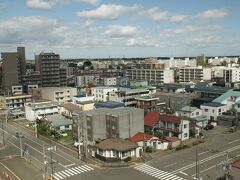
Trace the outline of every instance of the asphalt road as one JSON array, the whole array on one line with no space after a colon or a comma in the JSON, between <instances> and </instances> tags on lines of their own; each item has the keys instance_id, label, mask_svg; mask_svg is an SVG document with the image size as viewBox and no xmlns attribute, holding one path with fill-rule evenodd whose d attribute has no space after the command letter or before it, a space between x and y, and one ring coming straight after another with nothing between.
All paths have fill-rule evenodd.
<instances>
[{"instance_id":1,"label":"asphalt road","mask_svg":"<svg viewBox=\"0 0 240 180\"><path fill-rule=\"evenodd\" d=\"M166 155L162 155L163 153L155 154L152 160L144 164L139 164L133 167L125 168L104 168L88 165L78 160L72 152L67 153L67 149L63 150L59 147L57 147L57 151L52 151L52 158L55 163L53 165L55 180L69 179L76 180L74 179L93 180L136 180L152 180L156 179L169 180L187 180L194 179L196 172L196 149L198 154L200 175L205 179L213 179L220 176L222 173L221 163L225 158L226 151L229 151L229 158L234 158L240 156L240 131L233 133L228 133L226 129L220 128L216 128L210 131L205 132L206 142L197 146L179 151L168 153ZM23 140L24 147L29 153L30 158L33 164L38 167L38 174L43 174L44 165L43 164L43 143L44 145L48 164L50 161L50 153L47 149L50 142L35 138L33 134L29 133L16 124L4 124L6 140L10 148L9 154L20 154L19 145L19 140L14 136L17 131L22 131L25 137ZM49 165L48 172L51 173L51 166Z\"/></svg>"}]
</instances>

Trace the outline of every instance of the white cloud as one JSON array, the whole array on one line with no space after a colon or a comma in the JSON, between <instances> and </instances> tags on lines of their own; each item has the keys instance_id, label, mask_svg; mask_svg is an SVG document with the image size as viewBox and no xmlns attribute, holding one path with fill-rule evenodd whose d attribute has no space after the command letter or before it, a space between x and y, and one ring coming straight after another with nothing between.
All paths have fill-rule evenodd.
<instances>
[{"instance_id":1,"label":"white cloud","mask_svg":"<svg viewBox=\"0 0 240 180\"><path fill-rule=\"evenodd\" d=\"M227 13L226 9L211 9L206 11L205 11L197 15L196 17L201 19L212 20L217 19L221 19L227 16L228 15L228 11Z\"/></svg>"},{"instance_id":2,"label":"white cloud","mask_svg":"<svg viewBox=\"0 0 240 180\"><path fill-rule=\"evenodd\" d=\"M173 15L172 17L171 15L170 21L173 22L177 23L185 21L187 18L187 16L185 15Z\"/></svg>"},{"instance_id":3,"label":"white cloud","mask_svg":"<svg viewBox=\"0 0 240 180\"><path fill-rule=\"evenodd\" d=\"M195 37L192 37L188 39L187 39L185 44L191 46L199 47L202 48L212 46L214 45L215 47L217 43L218 45L219 40L220 39L215 36L207 34L202 34Z\"/></svg>"},{"instance_id":4,"label":"white cloud","mask_svg":"<svg viewBox=\"0 0 240 180\"><path fill-rule=\"evenodd\" d=\"M135 35L137 31L137 28L133 26L129 26L115 25L110 25L109 27L108 25L106 32L105 30L105 35L109 36L110 37L114 37L118 38L121 37L119 38L124 37L129 37Z\"/></svg>"},{"instance_id":5,"label":"white cloud","mask_svg":"<svg viewBox=\"0 0 240 180\"><path fill-rule=\"evenodd\" d=\"M131 6L127 6L112 4L103 4L97 8L93 10L91 10L81 11L77 13L77 16L83 17L91 19L97 19L112 20L120 18L122 16L127 15L131 13L136 12L140 7L136 5Z\"/></svg>"},{"instance_id":6,"label":"white cloud","mask_svg":"<svg viewBox=\"0 0 240 180\"><path fill-rule=\"evenodd\" d=\"M153 7L153 8L146 10L144 14L149 17L153 20L157 22L161 22L162 21L167 20L170 13L167 11L162 11L157 7Z\"/></svg>"},{"instance_id":7,"label":"white cloud","mask_svg":"<svg viewBox=\"0 0 240 180\"><path fill-rule=\"evenodd\" d=\"M99 3L99 0L26 0L27 6L31 8L42 9L48 10L52 9L58 5L63 4L74 2L81 2L90 4L95 5Z\"/></svg>"}]
</instances>

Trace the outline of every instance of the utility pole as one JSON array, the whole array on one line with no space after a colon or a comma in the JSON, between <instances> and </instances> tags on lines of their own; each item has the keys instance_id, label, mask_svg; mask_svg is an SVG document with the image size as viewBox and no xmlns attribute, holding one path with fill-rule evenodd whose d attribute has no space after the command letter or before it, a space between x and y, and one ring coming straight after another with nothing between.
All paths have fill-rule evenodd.
<instances>
[{"instance_id":1,"label":"utility pole","mask_svg":"<svg viewBox=\"0 0 240 180\"><path fill-rule=\"evenodd\" d=\"M5 141L4 132L4 128L3 119L1 117L1 121L2 135L2 141L4 147L5 145Z\"/></svg>"},{"instance_id":2,"label":"utility pole","mask_svg":"<svg viewBox=\"0 0 240 180\"><path fill-rule=\"evenodd\" d=\"M50 157L51 171L51 180L54 180L54 175L53 177L54 173L54 169L53 165L54 163L52 159L52 143L50 139Z\"/></svg>"},{"instance_id":3,"label":"utility pole","mask_svg":"<svg viewBox=\"0 0 240 180\"><path fill-rule=\"evenodd\" d=\"M16 135L17 139L18 137L20 142L20 147L21 159L23 157L23 153L22 144L22 138L24 138L24 137L21 132L17 132Z\"/></svg>"},{"instance_id":4,"label":"utility pole","mask_svg":"<svg viewBox=\"0 0 240 180\"><path fill-rule=\"evenodd\" d=\"M202 180L202 178L200 176L199 164L198 155L198 146L197 144L196 151L196 178L195 176L196 180Z\"/></svg>"},{"instance_id":5,"label":"utility pole","mask_svg":"<svg viewBox=\"0 0 240 180\"><path fill-rule=\"evenodd\" d=\"M231 168L231 164L228 156L228 152L226 152L226 158L223 162L222 166L224 174L225 180L230 180L230 172L229 172Z\"/></svg>"},{"instance_id":6,"label":"utility pole","mask_svg":"<svg viewBox=\"0 0 240 180\"><path fill-rule=\"evenodd\" d=\"M44 166L44 171L43 178L46 178L47 174L48 167L47 166L48 160L47 162L47 157L45 151L45 145L43 142L43 152Z\"/></svg>"}]
</instances>

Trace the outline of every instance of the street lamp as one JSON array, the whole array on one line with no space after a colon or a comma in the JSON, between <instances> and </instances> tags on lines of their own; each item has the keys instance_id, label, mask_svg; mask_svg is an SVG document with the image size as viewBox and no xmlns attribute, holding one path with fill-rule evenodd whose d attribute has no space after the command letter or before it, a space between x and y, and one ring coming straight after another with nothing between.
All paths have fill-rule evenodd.
<instances>
[{"instance_id":1,"label":"street lamp","mask_svg":"<svg viewBox=\"0 0 240 180\"><path fill-rule=\"evenodd\" d=\"M16 137L19 139L20 143L20 147L21 159L23 157L23 153L22 144L22 138L24 138L24 135L20 132L16 132Z\"/></svg>"}]
</instances>

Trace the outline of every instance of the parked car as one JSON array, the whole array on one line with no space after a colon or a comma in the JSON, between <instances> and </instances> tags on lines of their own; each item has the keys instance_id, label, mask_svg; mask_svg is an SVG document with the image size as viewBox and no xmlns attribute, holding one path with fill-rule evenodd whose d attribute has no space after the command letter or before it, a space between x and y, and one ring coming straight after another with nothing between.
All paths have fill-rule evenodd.
<instances>
[{"instance_id":1,"label":"parked car","mask_svg":"<svg viewBox=\"0 0 240 180\"><path fill-rule=\"evenodd\" d=\"M215 127L211 124L207 124L204 128L204 130L210 130L214 128Z\"/></svg>"},{"instance_id":2,"label":"parked car","mask_svg":"<svg viewBox=\"0 0 240 180\"><path fill-rule=\"evenodd\" d=\"M62 137L67 137L69 135L65 132L60 132L62 131L58 132L61 138Z\"/></svg>"}]
</instances>

